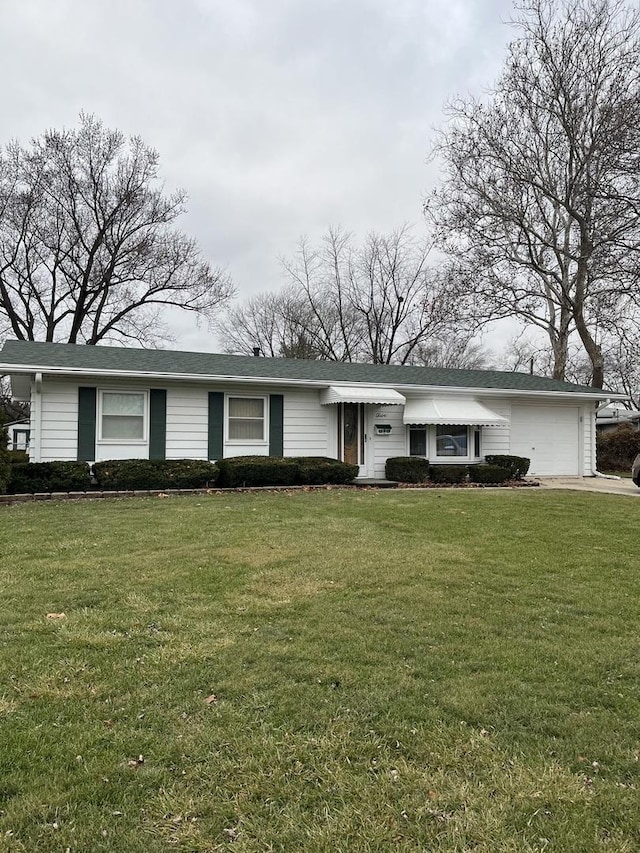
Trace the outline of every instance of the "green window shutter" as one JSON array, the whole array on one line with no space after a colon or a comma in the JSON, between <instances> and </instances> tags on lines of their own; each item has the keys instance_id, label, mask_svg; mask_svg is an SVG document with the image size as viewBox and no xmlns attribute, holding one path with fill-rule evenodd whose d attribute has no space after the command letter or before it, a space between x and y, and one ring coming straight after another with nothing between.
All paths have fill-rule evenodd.
<instances>
[{"instance_id":1,"label":"green window shutter","mask_svg":"<svg viewBox=\"0 0 640 853\"><path fill-rule=\"evenodd\" d=\"M162 389L150 389L149 412L149 459L155 459L164 460L166 456L166 390Z\"/></svg>"},{"instance_id":2,"label":"green window shutter","mask_svg":"<svg viewBox=\"0 0 640 853\"><path fill-rule=\"evenodd\" d=\"M94 461L96 457L96 410L97 392L95 387L82 387L78 387L78 427L77 450L77 461Z\"/></svg>"},{"instance_id":3,"label":"green window shutter","mask_svg":"<svg viewBox=\"0 0 640 853\"><path fill-rule=\"evenodd\" d=\"M209 460L215 460L223 458L224 415L224 394L221 392L209 392L208 397L208 456Z\"/></svg>"},{"instance_id":4,"label":"green window shutter","mask_svg":"<svg viewBox=\"0 0 640 853\"><path fill-rule=\"evenodd\" d=\"M283 395L279 394L272 394L269 398L269 456L283 456Z\"/></svg>"}]
</instances>

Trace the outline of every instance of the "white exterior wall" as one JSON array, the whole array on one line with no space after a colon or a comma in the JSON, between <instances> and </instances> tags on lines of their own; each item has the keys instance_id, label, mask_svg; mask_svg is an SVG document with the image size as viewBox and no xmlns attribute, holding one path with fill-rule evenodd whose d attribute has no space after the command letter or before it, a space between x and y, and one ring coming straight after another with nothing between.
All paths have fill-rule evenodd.
<instances>
[{"instance_id":1,"label":"white exterior wall","mask_svg":"<svg viewBox=\"0 0 640 853\"><path fill-rule=\"evenodd\" d=\"M501 427L481 427L481 452L483 459L486 455L497 454L510 454L510 433L509 424ZM487 398L483 398L482 401L490 410L501 416L507 418L510 422L511 412L511 407L509 402L503 399Z\"/></svg>"},{"instance_id":2,"label":"white exterior wall","mask_svg":"<svg viewBox=\"0 0 640 853\"><path fill-rule=\"evenodd\" d=\"M336 406L320 405L320 391L303 389L297 390L279 389L284 395L284 445L283 450L285 456L335 456L337 424L335 414Z\"/></svg>"},{"instance_id":3,"label":"white exterior wall","mask_svg":"<svg viewBox=\"0 0 640 853\"><path fill-rule=\"evenodd\" d=\"M596 448L596 406L593 404L585 404L582 408L581 414L582 418L583 451L582 456L582 463L583 465L582 476L589 476L597 469Z\"/></svg>"},{"instance_id":4,"label":"white exterior wall","mask_svg":"<svg viewBox=\"0 0 640 853\"><path fill-rule=\"evenodd\" d=\"M44 377L40 402L42 414L40 437L36 438L38 413L35 390L32 385L31 427L34 445L39 440L39 461L75 460L77 455L78 421L78 386L90 386L102 390L148 391L154 387L167 390L166 459L208 459L208 391L222 391L226 396L261 396L267 399L265 441L258 443L240 443L228 441L225 415L224 456L251 455L268 455L268 397L271 392L284 394L284 455L289 456L307 455L322 456L335 456L335 406L321 406L319 390L236 385L224 387L183 383L150 384L137 381L117 383L100 381L89 377L81 382L49 379ZM96 441L96 461L111 459L148 458L149 453L147 417L147 438L142 442Z\"/></svg>"},{"instance_id":5,"label":"white exterior wall","mask_svg":"<svg viewBox=\"0 0 640 853\"><path fill-rule=\"evenodd\" d=\"M166 459L182 459L186 458L206 460L208 453L208 392L201 386L181 384L167 386L166 415Z\"/></svg>"},{"instance_id":6,"label":"white exterior wall","mask_svg":"<svg viewBox=\"0 0 640 853\"><path fill-rule=\"evenodd\" d=\"M402 417L404 406L390 406L372 407L371 420L367 431L370 437L369 448L372 448L373 456L373 471L369 467L370 475L377 479L385 479L385 463L388 458L407 455L408 451L407 444L407 429L403 423ZM378 435L375 431L375 423L388 424L392 427L389 435Z\"/></svg>"},{"instance_id":7,"label":"white exterior wall","mask_svg":"<svg viewBox=\"0 0 640 853\"><path fill-rule=\"evenodd\" d=\"M238 385L224 387L195 383L157 383L100 381L89 377L80 381L45 377L42 383L42 393L37 396L33 382L31 397L31 439L30 458L35 461L76 460L77 449L78 386L94 386L99 390L148 390L154 387L167 389L166 459L192 458L206 460L208 452L208 391L222 391L227 395L268 397L269 393L281 393L284 397L284 456L314 455L335 457L337 453L336 405L320 405L320 390L272 386L267 387ZM402 422L402 406L368 406L366 410L367 455L367 476L383 479L386 458L408 454L408 428ZM595 467L595 403L575 404L578 425L576 439L577 473L588 477ZM571 401L566 399L539 398L538 406L532 398L488 398L482 398L489 408L510 419L513 406L518 406L521 416L525 405L530 413L532 428L536 429L540 407L571 406ZM96 459L148 458L147 440L141 443L97 442ZM482 455L515 452L511 442L511 429L507 427L482 428ZM257 444L240 444L227 441L225 418L224 457L249 454L268 455L268 440ZM375 431L375 423L391 424L391 433L379 436ZM268 437L268 405L266 433ZM554 440L551 432L547 439Z\"/></svg>"},{"instance_id":8,"label":"white exterior wall","mask_svg":"<svg viewBox=\"0 0 640 853\"><path fill-rule=\"evenodd\" d=\"M31 424L33 449L29 459L42 462L53 461L74 461L77 457L78 384L59 380L49 380L45 378L42 383L42 389L39 402L34 400L36 388L32 388ZM36 421L40 419L40 432L39 436ZM40 412L38 419L38 408Z\"/></svg>"}]
</instances>

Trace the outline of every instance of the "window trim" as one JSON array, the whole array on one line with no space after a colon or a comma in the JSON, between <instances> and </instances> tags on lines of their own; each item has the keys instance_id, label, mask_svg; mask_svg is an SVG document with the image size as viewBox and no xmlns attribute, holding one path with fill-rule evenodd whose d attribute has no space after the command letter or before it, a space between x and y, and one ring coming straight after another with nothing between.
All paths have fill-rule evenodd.
<instances>
[{"instance_id":1,"label":"window trim","mask_svg":"<svg viewBox=\"0 0 640 853\"><path fill-rule=\"evenodd\" d=\"M127 389L108 387L98 389L97 418L97 443L102 444L111 444L120 446L127 445L143 446L149 442L149 394L147 389ZM108 438L103 437L103 398L104 394L123 394L134 395L143 397L143 434L142 438Z\"/></svg>"},{"instance_id":2,"label":"window trim","mask_svg":"<svg viewBox=\"0 0 640 853\"><path fill-rule=\"evenodd\" d=\"M467 427L467 456L440 456L436 454L437 444L437 426L447 426L443 424L439 425L431 424L427 425L407 424L406 447L407 455L410 456L410 430L424 429L426 433L426 449L428 454L424 457L419 456L415 458L425 458L436 464L467 464L480 461L483 457L482 436L482 427L471 424L460 424L454 426ZM480 455L474 456L475 444L475 435L477 431L479 438L479 445Z\"/></svg>"},{"instance_id":3,"label":"window trim","mask_svg":"<svg viewBox=\"0 0 640 853\"><path fill-rule=\"evenodd\" d=\"M268 446L269 442L269 416L268 395L233 393L225 393L225 400L224 419L225 427L224 431L225 443L234 446ZM262 419L263 427L263 435L262 439L234 439L230 437L230 425L229 404L231 399L256 400L261 400L263 405L263 415ZM259 418L249 418L245 419L257 421Z\"/></svg>"},{"instance_id":4,"label":"window trim","mask_svg":"<svg viewBox=\"0 0 640 853\"><path fill-rule=\"evenodd\" d=\"M26 427L24 428L13 428L11 442L13 450L28 450L30 442L30 428ZM24 447L20 447L20 437L25 436Z\"/></svg>"}]
</instances>

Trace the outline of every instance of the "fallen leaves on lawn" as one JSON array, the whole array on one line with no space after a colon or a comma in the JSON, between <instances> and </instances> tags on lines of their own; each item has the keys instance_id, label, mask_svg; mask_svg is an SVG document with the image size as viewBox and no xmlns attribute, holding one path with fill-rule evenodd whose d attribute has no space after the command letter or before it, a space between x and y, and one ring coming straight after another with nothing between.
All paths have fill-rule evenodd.
<instances>
[{"instance_id":1,"label":"fallen leaves on lawn","mask_svg":"<svg viewBox=\"0 0 640 853\"><path fill-rule=\"evenodd\" d=\"M218 700L216 694L211 694L204 700L206 704L210 706L215 704Z\"/></svg>"},{"instance_id":2,"label":"fallen leaves on lawn","mask_svg":"<svg viewBox=\"0 0 640 853\"><path fill-rule=\"evenodd\" d=\"M46 614L46 618L52 620L60 620L66 618L66 614L64 612L58 613L51 612Z\"/></svg>"}]
</instances>

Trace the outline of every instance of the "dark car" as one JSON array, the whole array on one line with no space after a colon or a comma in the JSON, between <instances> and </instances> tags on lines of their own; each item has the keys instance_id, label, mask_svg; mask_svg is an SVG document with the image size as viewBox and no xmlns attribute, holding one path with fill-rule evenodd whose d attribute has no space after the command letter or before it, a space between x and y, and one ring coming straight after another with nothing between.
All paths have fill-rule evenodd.
<instances>
[{"instance_id":1,"label":"dark car","mask_svg":"<svg viewBox=\"0 0 640 853\"><path fill-rule=\"evenodd\" d=\"M632 466L632 479L635 484L640 488L640 453L635 459Z\"/></svg>"}]
</instances>

